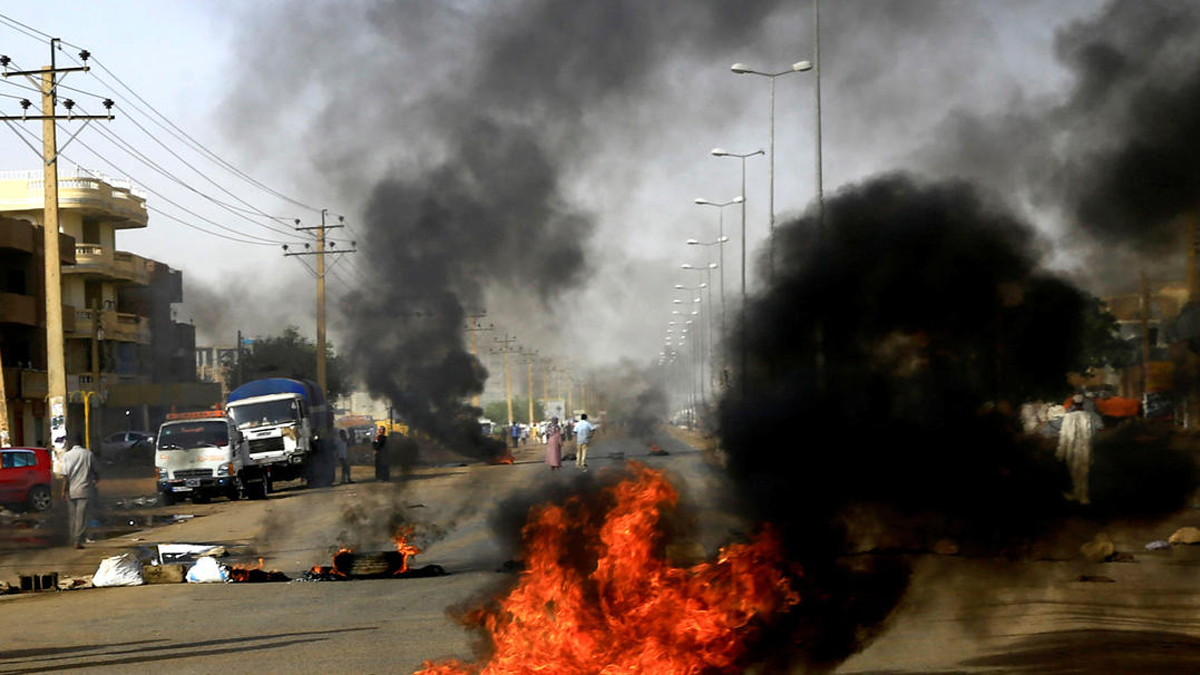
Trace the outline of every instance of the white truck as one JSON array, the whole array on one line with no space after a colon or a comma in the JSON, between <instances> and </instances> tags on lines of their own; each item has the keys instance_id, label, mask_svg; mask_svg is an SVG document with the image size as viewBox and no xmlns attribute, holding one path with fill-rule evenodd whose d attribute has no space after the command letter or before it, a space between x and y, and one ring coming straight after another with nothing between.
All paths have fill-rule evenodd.
<instances>
[{"instance_id":1,"label":"white truck","mask_svg":"<svg viewBox=\"0 0 1200 675\"><path fill-rule=\"evenodd\" d=\"M197 503L208 502L213 496L224 496L234 501L240 498L248 472L254 472L248 456L248 444L231 420L220 411L206 412L169 414L159 430L155 441L155 461L157 489L163 504L170 505L179 500L188 498Z\"/></svg>"},{"instance_id":2,"label":"white truck","mask_svg":"<svg viewBox=\"0 0 1200 675\"><path fill-rule=\"evenodd\" d=\"M332 485L335 467L332 419L327 407L323 392L317 384L308 380L284 378L267 378L246 383L228 394L225 411L248 442L249 459L257 472L248 472L246 490L254 497L264 497L271 492L273 481L304 479L309 486Z\"/></svg>"}]
</instances>

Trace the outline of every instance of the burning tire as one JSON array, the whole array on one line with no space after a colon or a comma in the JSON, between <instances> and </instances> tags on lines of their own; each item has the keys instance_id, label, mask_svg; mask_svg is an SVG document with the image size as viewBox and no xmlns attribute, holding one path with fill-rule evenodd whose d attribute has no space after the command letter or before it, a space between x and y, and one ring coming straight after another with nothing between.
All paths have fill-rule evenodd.
<instances>
[{"instance_id":1,"label":"burning tire","mask_svg":"<svg viewBox=\"0 0 1200 675\"><path fill-rule=\"evenodd\" d=\"M402 558L397 552L365 553L361 554L350 552L343 552L334 557L334 566L337 571L349 577L376 577L389 576L400 570L403 562Z\"/></svg>"}]
</instances>

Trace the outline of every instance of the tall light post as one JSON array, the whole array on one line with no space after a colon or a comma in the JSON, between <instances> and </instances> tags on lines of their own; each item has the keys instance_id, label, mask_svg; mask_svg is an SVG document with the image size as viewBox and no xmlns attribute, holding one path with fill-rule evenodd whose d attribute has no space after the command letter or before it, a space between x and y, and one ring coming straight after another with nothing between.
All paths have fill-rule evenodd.
<instances>
[{"instance_id":1,"label":"tall light post","mask_svg":"<svg viewBox=\"0 0 1200 675\"><path fill-rule=\"evenodd\" d=\"M717 240L710 242L701 242L695 239L686 240L688 245L718 246L718 263L720 267L719 278L719 288L721 312L721 325L722 353L727 349L728 341L726 308L724 286L724 277L725 263L723 255L724 245L730 238L724 235L723 226L723 214L725 207L738 204L744 204L744 197L740 195L726 202L715 202L702 198L698 198L694 200L697 205L717 207L719 215L719 227ZM722 371L725 371L725 359L722 357Z\"/></svg>"},{"instance_id":2,"label":"tall light post","mask_svg":"<svg viewBox=\"0 0 1200 675\"><path fill-rule=\"evenodd\" d=\"M705 328L701 335L701 349L704 349L704 340L707 340L709 368L711 374L712 348L712 326L713 316L711 275L712 271L719 268L719 264L710 262L706 266L697 267L685 262L681 266L682 270L701 272L706 273L706 281L702 287L707 288L707 306ZM701 297L696 297L694 302L701 302ZM701 401L706 403L703 396ZM710 378L710 391L711 389L711 376ZM702 381L702 394L704 392Z\"/></svg>"},{"instance_id":3,"label":"tall light post","mask_svg":"<svg viewBox=\"0 0 1200 675\"><path fill-rule=\"evenodd\" d=\"M768 276L773 279L774 273L774 251L775 229L774 194L774 152L775 78L796 72L803 72L812 69L812 64L808 61L800 61L793 64L788 70L772 73L756 71L741 63L736 63L731 66L731 71L736 74L749 74L767 77L770 82L769 149L769 210L770 236L768 256Z\"/></svg>"},{"instance_id":4,"label":"tall light post","mask_svg":"<svg viewBox=\"0 0 1200 675\"><path fill-rule=\"evenodd\" d=\"M747 260L746 213L745 199L741 205L741 260L740 271L741 293L741 312L739 349L740 359L740 367L743 398L745 395L745 384L747 364L746 325L746 310L747 304L746 281ZM746 195L746 159L753 156L765 155L765 151L761 149L748 153L735 153L719 148L714 148L710 153L715 157L734 157L740 159L741 167L741 195Z\"/></svg>"}]
</instances>

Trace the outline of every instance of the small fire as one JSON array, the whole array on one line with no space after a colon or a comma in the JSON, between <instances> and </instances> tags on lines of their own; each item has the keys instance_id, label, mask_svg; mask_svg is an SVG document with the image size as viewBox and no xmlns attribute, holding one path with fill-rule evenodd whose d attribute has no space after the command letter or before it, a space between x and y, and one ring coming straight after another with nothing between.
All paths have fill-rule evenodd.
<instances>
[{"instance_id":1,"label":"small fire","mask_svg":"<svg viewBox=\"0 0 1200 675\"><path fill-rule=\"evenodd\" d=\"M494 465L499 465L504 464L511 465L515 463L515 459L512 454L507 452L502 455L495 455L488 458L488 463Z\"/></svg>"},{"instance_id":2,"label":"small fire","mask_svg":"<svg viewBox=\"0 0 1200 675\"><path fill-rule=\"evenodd\" d=\"M580 498L534 508L525 527L526 569L518 586L499 602L499 607L473 610L465 620L489 633L494 652L487 663L467 664L456 661L426 662L418 675L502 675L536 672L576 675L595 673L715 673L740 672L763 621L786 612L801 601L791 582L800 572L785 561L778 537L769 529L748 543L726 546L715 561L674 568L661 552L660 508L676 504L678 494L661 473L638 463L630 463L631 476L606 490L610 503L603 513L592 513ZM570 563L588 557L591 563Z\"/></svg>"},{"instance_id":3,"label":"small fire","mask_svg":"<svg viewBox=\"0 0 1200 675\"><path fill-rule=\"evenodd\" d=\"M242 582L249 581L252 572L262 570L264 562L264 558L259 557L257 566L235 565L230 569L230 580L236 582Z\"/></svg>"},{"instance_id":4,"label":"small fire","mask_svg":"<svg viewBox=\"0 0 1200 675\"><path fill-rule=\"evenodd\" d=\"M394 574L402 574L409 571L409 558L420 553L421 549L408 541L408 537L411 536L414 530L414 526L400 526L392 539L396 546L397 551L401 556L401 567Z\"/></svg>"},{"instance_id":5,"label":"small fire","mask_svg":"<svg viewBox=\"0 0 1200 675\"><path fill-rule=\"evenodd\" d=\"M337 562L338 556L339 556L345 553L353 553L353 548L341 547L332 557L333 562L331 570L332 573L342 577L349 577L349 570L342 570L338 569Z\"/></svg>"}]
</instances>

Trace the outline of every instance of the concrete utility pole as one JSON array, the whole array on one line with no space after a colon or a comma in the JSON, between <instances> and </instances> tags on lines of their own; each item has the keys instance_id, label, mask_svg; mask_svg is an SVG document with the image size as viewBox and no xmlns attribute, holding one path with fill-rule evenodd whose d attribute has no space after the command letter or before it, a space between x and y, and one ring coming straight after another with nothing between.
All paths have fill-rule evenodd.
<instances>
[{"instance_id":1,"label":"concrete utility pole","mask_svg":"<svg viewBox=\"0 0 1200 675\"><path fill-rule=\"evenodd\" d=\"M61 455L66 449L68 438L67 424L65 351L63 329L60 254L59 248L58 189L56 121L61 120L84 120L84 125L67 141L68 145L92 119L111 120L113 102L107 98L103 102L107 115L73 115L74 100L64 99L67 115L59 117L56 113L57 91L56 75L61 73L90 71L86 63L91 54L84 50L79 53L84 66L63 68L56 67L56 49L60 38L51 38L50 43L50 65L37 70L21 71L8 69L10 59L6 56L0 56L3 77L24 76L40 89L42 115L0 116L1 122L41 120L43 128L43 146L41 152L44 174L43 236L44 278L46 301L46 324L48 404L50 421L50 442L56 473L61 473ZM23 98L19 103L26 112L33 104Z\"/></svg>"},{"instance_id":2,"label":"concrete utility pole","mask_svg":"<svg viewBox=\"0 0 1200 675\"><path fill-rule=\"evenodd\" d=\"M0 353L0 447L10 447L11 443L10 431L8 417L7 400L3 374L3 362L2 353Z\"/></svg>"},{"instance_id":3,"label":"concrete utility pole","mask_svg":"<svg viewBox=\"0 0 1200 675\"><path fill-rule=\"evenodd\" d=\"M537 359L537 350L521 353L522 363L527 364L528 387L528 415L529 423L532 427L535 421L534 416L534 405L533 407L534 394L533 364Z\"/></svg>"},{"instance_id":4,"label":"concrete utility pole","mask_svg":"<svg viewBox=\"0 0 1200 675\"><path fill-rule=\"evenodd\" d=\"M471 354L478 359L476 332L489 331L494 329L494 325L490 323L485 326L480 320L487 316L485 311L480 313L468 315L468 322L467 326L464 330L470 334L471 342ZM475 394L472 398L472 405L477 408L479 407L479 395Z\"/></svg>"},{"instance_id":5,"label":"concrete utility pole","mask_svg":"<svg viewBox=\"0 0 1200 675\"><path fill-rule=\"evenodd\" d=\"M517 350L510 346L518 340L514 337L510 337L506 332L504 339L494 337L494 341L502 345L493 352L503 354L505 376L508 425L511 427L514 421L513 412L511 382L508 354Z\"/></svg>"},{"instance_id":6,"label":"concrete utility pole","mask_svg":"<svg viewBox=\"0 0 1200 675\"><path fill-rule=\"evenodd\" d=\"M283 245L284 257L313 255L317 256L316 265L317 363L317 382L323 392L327 393L326 354L326 310L325 281L326 271L325 258L326 254L356 253L356 249L338 251L332 250L327 252L325 248L326 238L326 230L344 227L344 216L338 216L338 225L326 225L327 209L321 209L321 222L320 226L301 227L299 219L295 221L297 231L309 231L313 230L317 231L316 250L290 253L287 245ZM335 248L336 244L331 242L331 248ZM305 243L305 249L309 249L309 245Z\"/></svg>"}]
</instances>

